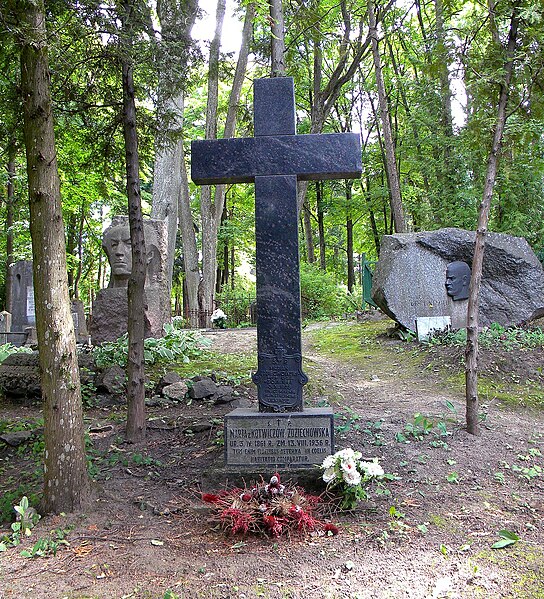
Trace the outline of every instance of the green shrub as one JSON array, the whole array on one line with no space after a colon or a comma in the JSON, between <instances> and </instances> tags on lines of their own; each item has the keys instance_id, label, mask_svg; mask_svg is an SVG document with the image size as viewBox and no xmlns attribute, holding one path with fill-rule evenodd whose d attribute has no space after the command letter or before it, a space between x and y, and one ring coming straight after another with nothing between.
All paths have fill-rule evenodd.
<instances>
[{"instance_id":1,"label":"green shrub","mask_svg":"<svg viewBox=\"0 0 544 599\"><path fill-rule=\"evenodd\" d=\"M347 311L351 311L347 294L335 281L333 275L322 270L317 266L313 264L309 264L302 262L300 272L302 308L304 318L314 319L327 318L343 315Z\"/></svg>"},{"instance_id":2,"label":"green shrub","mask_svg":"<svg viewBox=\"0 0 544 599\"><path fill-rule=\"evenodd\" d=\"M147 366L162 362L172 362L181 361L186 363L200 355L211 342L195 331L184 330L173 325L164 324L165 335L160 338L147 338L144 342L144 359ZM93 356L97 367L104 368L116 364L122 367L126 367L128 350L128 335L125 334L114 342L107 342L93 349Z\"/></svg>"}]
</instances>

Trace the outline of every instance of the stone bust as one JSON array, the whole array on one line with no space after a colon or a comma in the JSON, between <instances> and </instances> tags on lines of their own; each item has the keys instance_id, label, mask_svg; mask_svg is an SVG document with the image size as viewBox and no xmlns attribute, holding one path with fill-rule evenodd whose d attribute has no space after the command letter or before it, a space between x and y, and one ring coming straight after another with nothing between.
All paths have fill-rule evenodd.
<instances>
[{"instance_id":1,"label":"stone bust","mask_svg":"<svg viewBox=\"0 0 544 599\"><path fill-rule=\"evenodd\" d=\"M464 300L468 299L468 294L471 275L471 270L468 264L462 261L455 261L448 264L446 270L446 282L445 284L448 297L449 296L455 301Z\"/></svg>"},{"instance_id":2,"label":"stone bust","mask_svg":"<svg viewBox=\"0 0 544 599\"><path fill-rule=\"evenodd\" d=\"M120 223L112 225L104 231L102 246L108 258L111 274L108 287L127 287L132 268L132 252L129 225ZM158 244L158 236L154 227L150 224L144 222L144 233L146 248L146 287L157 285L157 279L160 268L160 254Z\"/></svg>"}]
</instances>

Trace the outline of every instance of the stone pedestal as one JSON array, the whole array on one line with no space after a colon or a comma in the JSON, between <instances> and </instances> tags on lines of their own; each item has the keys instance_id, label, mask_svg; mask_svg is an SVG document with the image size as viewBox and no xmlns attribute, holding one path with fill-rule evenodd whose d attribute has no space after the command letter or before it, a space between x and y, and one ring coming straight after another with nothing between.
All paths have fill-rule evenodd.
<instances>
[{"instance_id":1,"label":"stone pedestal","mask_svg":"<svg viewBox=\"0 0 544 599\"><path fill-rule=\"evenodd\" d=\"M128 303L127 288L108 288L99 290L93 303L93 313L90 328L92 345L97 345L104 342L114 341L127 332L128 310ZM161 301L161 296L159 288L145 288L145 299L146 306L145 315L145 337L162 337L164 323L169 322L169 314L165 314L164 305Z\"/></svg>"},{"instance_id":2,"label":"stone pedestal","mask_svg":"<svg viewBox=\"0 0 544 599\"><path fill-rule=\"evenodd\" d=\"M310 408L300 412L269 413L265 414L239 407L226 415L224 427L225 459L226 467L235 466L243 468L269 468L273 470L285 470L311 467L321 464L326 456L330 455L334 446L334 436L333 413L329 408Z\"/></svg>"}]
</instances>

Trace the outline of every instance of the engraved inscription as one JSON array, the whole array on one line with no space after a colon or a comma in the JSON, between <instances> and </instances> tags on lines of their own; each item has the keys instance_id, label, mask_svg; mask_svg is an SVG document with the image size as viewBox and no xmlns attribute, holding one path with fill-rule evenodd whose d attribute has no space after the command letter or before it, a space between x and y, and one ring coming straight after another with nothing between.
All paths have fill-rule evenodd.
<instances>
[{"instance_id":1,"label":"engraved inscription","mask_svg":"<svg viewBox=\"0 0 544 599\"><path fill-rule=\"evenodd\" d=\"M226 461L227 465L268 465L272 467L309 466L321 463L326 456L332 454L333 448L332 413L328 416L267 418L259 417L226 418L225 428Z\"/></svg>"},{"instance_id":2,"label":"engraved inscription","mask_svg":"<svg viewBox=\"0 0 544 599\"><path fill-rule=\"evenodd\" d=\"M258 356L259 365L258 370L254 375L253 380L258 387L259 408L261 412L282 412L302 409L302 387L308 380L302 369L302 358L300 354L288 355L280 349L276 354L262 354Z\"/></svg>"}]
</instances>

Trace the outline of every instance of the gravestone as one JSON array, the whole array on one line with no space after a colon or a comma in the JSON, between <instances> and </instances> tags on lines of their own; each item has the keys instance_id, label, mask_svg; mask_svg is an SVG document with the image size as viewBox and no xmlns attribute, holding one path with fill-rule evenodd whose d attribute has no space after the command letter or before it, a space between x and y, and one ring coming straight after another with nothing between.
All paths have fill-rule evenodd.
<instances>
[{"instance_id":1,"label":"gravestone","mask_svg":"<svg viewBox=\"0 0 544 599\"><path fill-rule=\"evenodd\" d=\"M35 314L33 279L32 261L28 260L21 260L10 265L7 283L11 291L11 301L10 306L7 306L7 311L11 313L11 334L8 340L14 345L21 346L24 342L26 337L25 330L30 327L35 328L36 319Z\"/></svg>"},{"instance_id":2,"label":"gravestone","mask_svg":"<svg viewBox=\"0 0 544 599\"><path fill-rule=\"evenodd\" d=\"M333 413L328 408L303 410L302 389L307 379L302 369L300 283L299 277L297 180L353 178L361 175L361 147L359 134L296 135L294 88L292 78L257 79L254 83L254 138L192 141L192 180L198 184L220 184L242 182L255 182L255 200L258 369L253 378L258 390L259 412L238 408L225 416L225 464L240 467L265 466L285 468L316 465L333 451Z\"/></svg>"},{"instance_id":3,"label":"gravestone","mask_svg":"<svg viewBox=\"0 0 544 599\"><path fill-rule=\"evenodd\" d=\"M105 342L114 341L127 332L128 310L128 298L127 294L128 280L132 267L131 249L128 217L114 217L111 226L104 231L103 246L110 264L111 273L108 287L99 291L94 301L90 328L92 344L96 345ZM144 290L146 308L144 316L145 337L161 337L164 324L170 321L170 307L165 267L165 259L167 251L166 225L163 220L144 219L144 233L146 245L146 278Z\"/></svg>"},{"instance_id":4,"label":"gravestone","mask_svg":"<svg viewBox=\"0 0 544 599\"><path fill-rule=\"evenodd\" d=\"M416 319L422 317L450 317L452 330L466 327L468 286L476 233L454 228L445 228L438 231L389 235L383 237L379 259L374 273L372 291L373 300L386 314L412 332L416 329ZM544 315L544 272L541 264L525 239L504 234L487 233L479 304L479 327L488 326L495 322L505 326L518 325Z\"/></svg>"}]
</instances>

